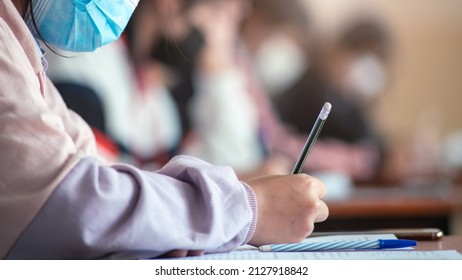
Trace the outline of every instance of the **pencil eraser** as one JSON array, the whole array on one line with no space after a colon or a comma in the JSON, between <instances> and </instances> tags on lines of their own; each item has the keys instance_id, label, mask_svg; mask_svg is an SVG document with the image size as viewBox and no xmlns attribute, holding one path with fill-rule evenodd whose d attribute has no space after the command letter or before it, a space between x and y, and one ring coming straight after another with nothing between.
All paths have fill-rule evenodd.
<instances>
[{"instance_id":1,"label":"pencil eraser","mask_svg":"<svg viewBox=\"0 0 462 280\"><path fill-rule=\"evenodd\" d=\"M323 120L327 119L328 116L331 110L332 106L329 102L325 102L323 107L319 115L319 118Z\"/></svg>"},{"instance_id":2,"label":"pencil eraser","mask_svg":"<svg viewBox=\"0 0 462 280\"><path fill-rule=\"evenodd\" d=\"M272 249L271 245L263 245L258 247L259 251L264 252L271 252L272 250Z\"/></svg>"}]
</instances>

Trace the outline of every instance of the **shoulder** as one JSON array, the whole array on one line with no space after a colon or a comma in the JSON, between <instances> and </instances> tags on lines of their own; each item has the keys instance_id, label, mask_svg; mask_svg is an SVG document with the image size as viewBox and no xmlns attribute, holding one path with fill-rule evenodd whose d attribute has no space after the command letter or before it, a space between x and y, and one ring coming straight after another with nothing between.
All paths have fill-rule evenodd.
<instances>
[{"instance_id":1,"label":"shoulder","mask_svg":"<svg viewBox=\"0 0 462 280\"><path fill-rule=\"evenodd\" d=\"M3 58L5 54L4 50L8 50L11 47L18 47L19 43L8 24L4 19L0 17L0 48L2 51L1 53Z\"/></svg>"}]
</instances>

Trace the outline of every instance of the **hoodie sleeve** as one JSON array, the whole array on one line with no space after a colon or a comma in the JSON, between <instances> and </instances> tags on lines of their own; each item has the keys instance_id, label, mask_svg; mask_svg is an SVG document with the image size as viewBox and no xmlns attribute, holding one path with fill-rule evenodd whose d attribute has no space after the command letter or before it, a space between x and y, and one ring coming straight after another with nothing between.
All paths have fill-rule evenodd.
<instances>
[{"instance_id":1,"label":"hoodie sleeve","mask_svg":"<svg viewBox=\"0 0 462 280\"><path fill-rule=\"evenodd\" d=\"M155 172L142 171L127 165L120 165L109 167L99 165L96 160L90 158L84 159L69 173L13 247L7 258L12 259L43 259L154 258L174 249L195 250L206 250L206 252L222 252L229 251L248 241L254 233L257 214L255 195L248 186L238 181L233 171L228 167L217 167L192 157L181 156L173 159L159 171Z\"/></svg>"}]
</instances>

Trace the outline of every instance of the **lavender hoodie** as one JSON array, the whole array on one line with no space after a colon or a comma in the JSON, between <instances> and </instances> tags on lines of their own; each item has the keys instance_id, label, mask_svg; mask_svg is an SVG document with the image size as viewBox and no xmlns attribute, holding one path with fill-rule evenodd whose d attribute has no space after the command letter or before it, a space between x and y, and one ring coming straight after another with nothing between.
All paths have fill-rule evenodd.
<instances>
[{"instance_id":1,"label":"lavender hoodie","mask_svg":"<svg viewBox=\"0 0 462 280\"><path fill-rule=\"evenodd\" d=\"M0 258L17 259L44 259L139 258L156 257L173 249L204 250L209 252L228 251L248 241L254 233L257 214L255 195L250 188L237 179L233 170L228 167L213 166L196 158L183 156L174 158L158 172L146 172L127 165L107 163L97 155L95 142L91 131L81 118L66 108L54 86L45 75L35 40L23 20L10 0L1 0L0 5Z\"/></svg>"}]
</instances>

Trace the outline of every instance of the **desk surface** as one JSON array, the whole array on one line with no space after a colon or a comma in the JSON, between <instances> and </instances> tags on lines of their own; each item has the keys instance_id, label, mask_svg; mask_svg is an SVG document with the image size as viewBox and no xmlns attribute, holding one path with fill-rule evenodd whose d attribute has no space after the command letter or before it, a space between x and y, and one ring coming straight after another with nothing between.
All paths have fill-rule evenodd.
<instances>
[{"instance_id":1,"label":"desk surface","mask_svg":"<svg viewBox=\"0 0 462 280\"><path fill-rule=\"evenodd\" d=\"M442 229L447 235L451 234L451 218L457 213L462 213L462 186L453 186L447 183L426 183L402 186L360 187L353 188L343 197L338 199L326 200L329 210L329 218L325 222L315 225L319 231L332 231L363 230L389 228L417 228L434 227Z\"/></svg>"},{"instance_id":2,"label":"desk surface","mask_svg":"<svg viewBox=\"0 0 462 280\"><path fill-rule=\"evenodd\" d=\"M455 211L462 211L462 187L454 187L450 185L439 184L433 184L429 185L423 185L392 187L359 187L352 189L350 193L344 198L325 202L329 205L330 217L367 217L388 216L386 217L409 216L443 215L449 214Z\"/></svg>"},{"instance_id":3,"label":"desk surface","mask_svg":"<svg viewBox=\"0 0 462 280\"><path fill-rule=\"evenodd\" d=\"M456 250L461 253L462 253L462 235L456 235L452 236L445 236L441 239L440 240L428 241L418 241L417 245L415 249L420 251L439 250Z\"/></svg>"}]
</instances>

